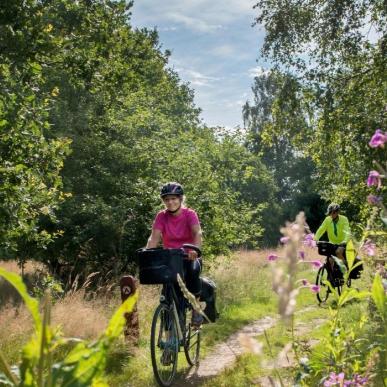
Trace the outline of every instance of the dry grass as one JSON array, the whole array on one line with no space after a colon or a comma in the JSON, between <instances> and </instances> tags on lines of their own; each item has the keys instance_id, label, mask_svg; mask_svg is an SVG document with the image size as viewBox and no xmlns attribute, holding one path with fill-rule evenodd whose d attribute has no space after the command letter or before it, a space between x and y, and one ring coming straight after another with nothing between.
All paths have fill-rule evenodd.
<instances>
[{"instance_id":1,"label":"dry grass","mask_svg":"<svg viewBox=\"0 0 387 387\"><path fill-rule=\"evenodd\" d=\"M45 267L42 263L31 261L29 261L25 263L24 269L24 273L27 275L32 275L36 273L38 271L46 271ZM6 270L12 272L19 274L21 274L21 270L16 261L1 261L0 259L0 266Z\"/></svg>"},{"instance_id":2,"label":"dry grass","mask_svg":"<svg viewBox=\"0 0 387 387\"><path fill-rule=\"evenodd\" d=\"M61 299L54 304L52 310L52 324L55 326L60 326L65 337L76 337L84 339L96 339L103 331L107 327L113 305L118 306L118 298L109 299L105 298L101 298L93 300L86 300L83 289Z\"/></svg>"},{"instance_id":3,"label":"dry grass","mask_svg":"<svg viewBox=\"0 0 387 387\"><path fill-rule=\"evenodd\" d=\"M218 288L218 305L220 309L228 304L249 299L258 293L262 297L268 297L272 289L262 288L267 281L265 277L269 275L267 256L274 250L254 251L237 251L232 257L218 257L211 265L205 262L205 272L216 281ZM56 301L52 308L52 322L54 326L60 326L65 337L77 337L90 340L96 339L106 327L113 312L121 303L118 286L106 296L100 296L90 300L86 298L84 289L67 295L62 299ZM11 294L13 289L9 284L0 279L0 326L8 329L0 329L0 344L2 348L8 348L8 352L15 349L16 341L20 345L27 340L31 333L31 319L28 312L22 304L16 305L11 297L4 303L4 294ZM149 336L149 328L153 313L159 301L160 286L140 285L138 308L140 323L140 334L142 338ZM28 262L25 268L26 276L32 276L44 270L44 266ZM21 274L16 262L0 262L1 266L7 270ZM319 258L315 250L307 250L307 260ZM277 254L281 256L281 249L277 249Z\"/></svg>"}]
</instances>

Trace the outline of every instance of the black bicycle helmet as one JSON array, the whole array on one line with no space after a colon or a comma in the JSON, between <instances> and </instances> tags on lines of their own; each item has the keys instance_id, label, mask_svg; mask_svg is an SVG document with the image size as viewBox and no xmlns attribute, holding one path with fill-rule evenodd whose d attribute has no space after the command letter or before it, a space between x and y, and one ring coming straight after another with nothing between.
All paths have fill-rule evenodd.
<instances>
[{"instance_id":1,"label":"black bicycle helmet","mask_svg":"<svg viewBox=\"0 0 387 387\"><path fill-rule=\"evenodd\" d=\"M167 195L175 195L182 196L184 193L182 186L179 183L175 182L169 182L162 187L160 194L161 197L163 197Z\"/></svg>"},{"instance_id":2,"label":"black bicycle helmet","mask_svg":"<svg viewBox=\"0 0 387 387\"><path fill-rule=\"evenodd\" d=\"M333 203L329 204L329 205L327 209L326 215L330 215L331 213L336 212L340 210L340 205L336 203Z\"/></svg>"}]
</instances>

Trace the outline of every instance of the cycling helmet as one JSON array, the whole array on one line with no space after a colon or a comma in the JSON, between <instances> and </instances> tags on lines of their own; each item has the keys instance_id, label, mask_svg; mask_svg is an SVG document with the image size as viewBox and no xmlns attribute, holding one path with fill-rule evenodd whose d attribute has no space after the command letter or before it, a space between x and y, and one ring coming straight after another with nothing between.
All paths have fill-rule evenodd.
<instances>
[{"instance_id":1,"label":"cycling helmet","mask_svg":"<svg viewBox=\"0 0 387 387\"><path fill-rule=\"evenodd\" d=\"M182 186L178 183L176 182L169 182L162 187L160 194L161 197L163 197L167 195L175 195L182 196L184 193Z\"/></svg>"},{"instance_id":2,"label":"cycling helmet","mask_svg":"<svg viewBox=\"0 0 387 387\"><path fill-rule=\"evenodd\" d=\"M340 205L336 203L333 203L329 204L329 205L327 209L326 215L330 215L331 213L336 212L340 210Z\"/></svg>"}]
</instances>

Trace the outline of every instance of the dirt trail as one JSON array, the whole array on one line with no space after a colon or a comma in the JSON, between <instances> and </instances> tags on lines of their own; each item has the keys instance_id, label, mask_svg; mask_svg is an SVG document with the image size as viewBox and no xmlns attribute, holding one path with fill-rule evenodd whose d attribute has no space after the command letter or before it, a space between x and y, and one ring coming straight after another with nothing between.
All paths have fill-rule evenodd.
<instances>
[{"instance_id":1,"label":"dirt trail","mask_svg":"<svg viewBox=\"0 0 387 387\"><path fill-rule=\"evenodd\" d=\"M225 342L217 344L212 351L206 358L202 359L199 365L188 370L186 374L174 385L181 387L186 386L199 386L207 379L218 375L231 366L236 361L237 357L243 353L244 349L239 339L241 335L253 338L263 334L265 330L269 329L275 326L280 317L274 317L266 316L245 326L230 336ZM296 334L303 334L313 327L309 326L301 325L296 328ZM257 385L266 386L273 386L268 378L261 378L257 380ZM283 362L276 365L279 367L287 367L293 365L293 359L288 358ZM314 308L310 307L297 312L298 313L303 313ZM272 368L271 365L266 368Z\"/></svg>"}]
</instances>

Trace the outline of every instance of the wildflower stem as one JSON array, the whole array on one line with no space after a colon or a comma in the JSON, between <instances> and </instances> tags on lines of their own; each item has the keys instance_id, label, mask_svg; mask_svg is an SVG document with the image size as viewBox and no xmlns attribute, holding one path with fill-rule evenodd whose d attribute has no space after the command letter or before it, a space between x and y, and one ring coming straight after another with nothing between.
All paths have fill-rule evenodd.
<instances>
[{"instance_id":1,"label":"wildflower stem","mask_svg":"<svg viewBox=\"0 0 387 387\"><path fill-rule=\"evenodd\" d=\"M301 359L299 359L297 347L295 339L294 322L294 313L291 317L291 329L292 345L295 356L296 359L299 364L300 360Z\"/></svg>"},{"instance_id":2,"label":"wildflower stem","mask_svg":"<svg viewBox=\"0 0 387 387\"><path fill-rule=\"evenodd\" d=\"M45 384L43 380L43 375L46 357L46 353L48 350L48 342L49 338L47 336L49 328L50 322L50 314L51 310L50 305L51 300L50 299L49 293L46 293L45 300L43 320L42 324L41 333L40 354L39 358L38 371L38 377L37 384L39 387L43 387Z\"/></svg>"},{"instance_id":3,"label":"wildflower stem","mask_svg":"<svg viewBox=\"0 0 387 387\"><path fill-rule=\"evenodd\" d=\"M8 379L16 386L20 385L19 384L19 382L16 377L11 371L10 367L4 357L1 351L0 352L0 368Z\"/></svg>"},{"instance_id":4,"label":"wildflower stem","mask_svg":"<svg viewBox=\"0 0 387 387\"><path fill-rule=\"evenodd\" d=\"M271 346L266 330L264 330L264 334L266 342L268 346L270 357L271 357L273 361L275 361ZM280 374L277 368L277 366L275 363L274 371L279 380L281 387L284 387L284 385Z\"/></svg>"}]
</instances>

